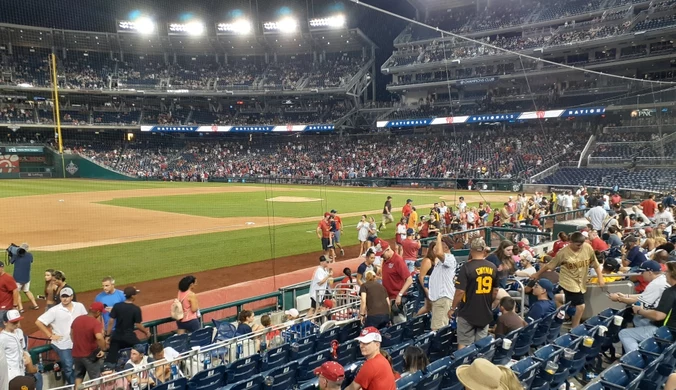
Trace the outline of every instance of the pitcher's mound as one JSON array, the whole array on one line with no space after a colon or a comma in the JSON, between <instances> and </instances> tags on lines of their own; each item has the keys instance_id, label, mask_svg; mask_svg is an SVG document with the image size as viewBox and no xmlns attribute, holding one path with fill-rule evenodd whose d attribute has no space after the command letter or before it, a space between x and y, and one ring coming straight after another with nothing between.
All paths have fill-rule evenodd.
<instances>
[{"instance_id":1,"label":"pitcher's mound","mask_svg":"<svg viewBox=\"0 0 676 390\"><path fill-rule=\"evenodd\" d=\"M323 199L317 198L300 197L286 196L279 196L277 197L265 199L268 201L273 202L286 202L291 203L312 202L320 201Z\"/></svg>"}]
</instances>

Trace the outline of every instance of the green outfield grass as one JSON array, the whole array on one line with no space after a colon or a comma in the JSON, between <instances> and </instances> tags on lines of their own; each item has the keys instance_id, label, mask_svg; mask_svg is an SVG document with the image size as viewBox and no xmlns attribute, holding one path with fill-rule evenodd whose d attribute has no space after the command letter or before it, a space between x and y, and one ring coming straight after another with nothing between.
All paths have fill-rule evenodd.
<instances>
[{"instance_id":1,"label":"green outfield grass","mask_svg":"<svg viewBox=\"0 0 676 390\"><path fill-rule=\"evenodd\" d=\"M382 207L387 195L360 190L356 191L336 189L303 188L299 191L286 191L280 190L243 193L227 193L128 198L115 199L101 203L111 205L210 217L242 217L246 216L263 217L274 215L280 217L295 217L299 218L316 216L320 216L325 212L335 208L340 213L346 213L370 210L377 210ZM435 202L439 202L441 193L434 195L415 194L415 196L394 193L392 202L394 208L398 208L404 205L408 196L414 198L415 204L431 204ZM302 197L322 200L309 202L270 202L265 199L277 197Z\"/></svg>"},{"instance_id":2,"label":"green outfield grass","mask_svg":"<svg viewBox=\"0 0 676 390\"><path fill-rule=\"evenodd\" d=\"M234 231L210 233L183 237L160 239L55 252L33 251L35 258L32 275L32 291L41 295L44 269L51 268L63 270L76 291L86 291L100 288L100 278L106 275L114 275L121 285L294 255L320 251L321 247L314 231L322 213L334 207L342 213L380 210L387 195L392 195L395 220L400 216L400 209L407 197L413 198L416 204L430 204L451 193L438 191L400 190L360 188L281 186L267 186L259 192L207 194L195 195L115 199L106 203L111 205L214 217L247 216L267 216L274 204L274 215L281 217L318 217L314 221L271 227L260 227ZM159 188L219 186L236 186L232 184L202 183L125 182L73 180L0 180L0 197L80 192ZM357 217L344 217L344 232L341 241L344 246L357 245ZM322 198L317 202L295 203L266 202L266 198L279 196ZM391 239L394 235L394 225L380 233L381 237ZM380 223L380 211L371 215ZM425 208L418 211L422 215L430 210Z\"/></svg>"}]
</instances>

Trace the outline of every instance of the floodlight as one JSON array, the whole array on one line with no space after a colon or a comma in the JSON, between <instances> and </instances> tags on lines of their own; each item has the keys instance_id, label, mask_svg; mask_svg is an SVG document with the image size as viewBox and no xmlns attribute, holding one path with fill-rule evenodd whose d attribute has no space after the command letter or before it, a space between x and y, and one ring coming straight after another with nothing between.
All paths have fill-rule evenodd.
<instances>
[{"instance_id":1,"label":"floodlight","mask_svg":"<svg viewBox=\"0 0 676 390\"><path fill-rule=\"evenodd\" d=\"M196 36L204 34L205 26L202 22L197 21L193 21L186 24L186 28L185 31L190 35Z\"/></svg>"},{"instance_id":2,"label":"floodlight","mask_svg":"<svg viewBox=\"0 0 676 390\"><path fill-rule=\"evenodd\" d=\"M278 23L278 29L280 32L287 33L293 32L297 29L298 25L298 23L295 19L291 18L283 18L285 19L281 19Z\"/></svg>"},{"instance_id":3,"label":"floodlight","mask_svg":"<svg viewBox=\"0 0 676 390\"><path fill-rule=\"evenodd\" d=\"M315 28L321 27L340 28L346 26L346 19L344 15L340 14L331 17L323 18L312 19L309 21L310 27Z\"/></svg>"},{"instance_id":4,"label":"floodlight","mask_svg":"<svg viewBox=\"0 0 676 390\"><path fill-rule=\"evenodd\" d=\"M217 26L217 31L219 32L232 33L242 35L247 35L251 33L253 29L252 23L245 19L240 19L230 23L219 23Z\"/></svg>"},{"instance_id":5,"label":"floodlight","mask_svg":"<svg viewBox=\"0 0 676 390\"><path fill-rule=\"evenodd\" d=\"M134 21L134 26L136 31L142 34L150 34L154 32L155 30L155 24L150 18L146 17L141 17Z\"/></svg>"}]
</instances>

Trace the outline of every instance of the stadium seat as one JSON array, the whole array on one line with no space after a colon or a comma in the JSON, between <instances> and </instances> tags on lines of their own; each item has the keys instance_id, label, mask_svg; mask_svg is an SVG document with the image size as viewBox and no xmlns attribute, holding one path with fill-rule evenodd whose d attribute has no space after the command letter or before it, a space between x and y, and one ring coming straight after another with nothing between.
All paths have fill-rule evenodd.
<instances>
[{"instance_id":1,"label":"stadium seat","mask_svg":"<svg viewBox=\"0 0 676 390\"><path fill-rule=\"evenodd\" d=\"M663 358L662 356L656 357L642 352L638 350L636 350L623 355L618 362L637 371L643 371L644 379L652 381L656 381L663 378L657 378L659 375L657 369Z\"/></svg>"},{"instance_id":2,"label":"stadium seat","mask_svg":"<svg viewBox=\"0 0 676 390\"><path fill-rule=\"evenodd\" d=\"M406 375L396 381L396 386L397 390L408 390L415 389L415 386L421 381L423 376L421 371L412 374Z\"/></svg>"},{"instance_id":3,"label":"stadium seat","mask_svg":"<svg viewBox=\"0 0 676 390\"><path fill-rule=\"evenodd\" d=\"M153 387L153 390L188 390L188 378L177 378L177 379L166 382Z\"/></svg>"},{"instance_id":4,"label":"stadium seat","mask_svg":"<svg viewBox=\"0 0 676 390\"><path fill-rule=\"evenodd\" d=\"M250 356L238 359L227 366L227 383L236 383L251 377L259 372L260 355L256 354Z\"/></svg>"},{"instance_id":5,"label":"stadium seat","mask_svg":"<svg viewBox=\"0 0 676 390\"><path fill-rule=\"evenodd\" d=\"M267 390L283 390L292 388L296 383L296 378L298 366L298 362L292 362L282 366L278 367L265 372L262 372L261 375L265 380L263 388ZM267 385L267 377L271 377L273 380L271 385Z\"/></svg>"},{"instance_id":6,"label":"stadium seat","mask_svg":"<svg viewBox=\"0 0 676 390\"><path fill-rule=\"evenodd\" d=\"M394 370L398 372L402 372L404 365L404 353L407 347L411 345L408 343L403 343L388 349L388 353L389 353L392 359L392 366Z\"/></svg>"},{"instance_id":7,"label":"stadium seat","mask_svg":"<svg viewBox=\"0 0 676 390\"><path fill-rule=\"evenodd\" d=\"M429 356L430 346L434 336L435 335L430 332L422 335L417 338L413 341L413 344L419 347Z\"/></svg>"},{"instance_id":8,"label":"stadium seat","mask_svg":"<svg viewBox=\"0 0 676 390\"><path fill-rule=\"evenodd\" d=\"M556 317L558 311L554 311L553 313L540 319L538 324L534 332L531 343L531 347L536 348L546 344L549 336L549 333L552 323Z\"/></svg>"},{"instance_id":9,"label":"stadium seat","mask_svg":"<svg viewBox=\"0 0 676 390\"><path fill-rule=\"evenodd\" d=\"M418 382L414 388L417 390L436 390L440 389L442 381L444 378L444 374L446 371L446 367L441 367L433 371L429 371L423 375L422 379Z\"/></svg>"},{"instance_id":10,"label":"stadium seat","mask_svg":"<svg viewBox=\"0 0 676 390\"><path fill-rule=\"evenodd\" d=\"M498 338L497 339L492 336L488 336L484 338L475 342L475 345L477 349L477 356L485 359L491 361L495 355L496 349L501 347L502 339Z\"/></svg>"},{"instance_id":11,"label":"stadium seat","mask_svg":"<svg viewBox=\"0 0 676 390\"><path fill-rule=\"evenodd\" d=\"M455 338L455 334L452 329L450 325L447 326L436 331L436 333L432 337L430 345L429 354L430 361L435 361L441 358L450 354L451 347L453 342Z\"/></svg>"},{"instance_id":12,"label":"stadium seat","mask_svg":"<svg viewBox=\"0 0 676 390\"><path fill-rule=\"evenodd\" d=\"M637 389L643 377L643 372L632 370L626 366L620 364L616 364L603 371L599 376L602 384L609 387L617 389L633 390Z\"/></svg>"},{"instance_id":13,"label":"stadium seat","mask_svg":"<svg viewBox=\"0 0 676 390\"><path fill-rule=\"evenodd\" d=\"M438 370L440 368L446 367L450 366L450 365L452 361L450 356L446 356L428 364L424 371L429 372Z\"/></svg>"},{"instance_id":14,"label":"stadium seat","mask_svg":"<svg viewBox=\"0 0 676 390\"><path fill-rule=\"evenodd\" d=\"M204 388L215 389L222 387L226 384L226 366L217 366L217 367L199 372L196 374L189 380L188 385L191 389L196 388L201 390Z\"/></svg>"},{"instance_id":15,"label":"stadium seat","mask_svg":"<svg viewBox=\"0 0 676 390\"><path fill-rule=\"evenodd\" d=\"M312 389L313 390L318 388L318 378L314 378L314 379L308 381L300 384L297 386L298 390L308 390Z\"/></svg>"},{"instance_id":16,"label":"stadium seat","mask_svg":"<svg viewBox=\"0 0 676 390\"><path fill-rule=\"evenodd\" d=\"M414 339L425 334L426 327L428 322L429 316L425 314L425 315L416 316L409 320L405 323L404 338L407 339Z\"/></svg>"},{"instance_id":17,"label":"stadium seat","mask_svg":"<svg viewBox=\"0 0 676 390\"><path fill-rule=\"evenodd\" d=\"M457 368L465 364L471 364L478 352L478 351L474 345L470 345L453 353L451 356L451 360L450 364L447 364L444 373L444 378L442 382L442 388L445 390L462 390L463 388L457 377L456 372Z\"/></svg>"},{"instance_id":18,"label":"stadium seat","mask_svg":"<svg viewBox=\"0 0 676 390\"><path fill-rule=\"evenodd\" d=\"M190 349L189 345L190 343L190 336L186 333L181 334L176 334L163 341L162 344L165 348L171 347L179 353L182 353Z\"/></svg>"},{"instance_id":19,"label":"stadium seat","mask_svg":"<svg viewBox=\"0 0 676 390\"><path fill-rule=\"evenodd\" d=\"M316 343L317 335L313 335L294 341L291 345L290 355L289 357L291 361L298 361L308 356L314 352Z\"/></svg>"},{"instance_id":20,"label":"stadium seat","mask_svg":"<svg viewBox=\"0 0 676 390\"><path fill-rule=\"evenodd\" d=\"M561 367L555 372L553 374L546 372L545 368L546 368L548 362L552 361L554 362L561 361L560 356L563 353L564 349L553 344L549 344L540 348L533 353L533 358L541 363L540 368L532 384L531 390L548 390L550 387L555 388L551 383L557 383L559 387L562 382L561 378L562 376L564 381L567 377L567 366Z\"/></svg>"},{"instance_id":21,"label":"stadium seat","mask_svg":"<svg viewBox=\"0 0 676 390\"><path fill-rule=\"evenodd\" d=\"M361 323L359 320L355 320L348 323L344 325L340 328L339 341L342 343L352 340L359 336L361 329Z\"/></svg>"},{"instance_id":22,"label":"stadium seat","mask_svg":"<svg viewBox=\"0 0 676 390\"><path fill-rule=\"evenodd\" d=\"M194 332L189 335L189 348L198 347L205 347L211 344L214 340L215 328L213 327L205 327Z\"/></svg>"},{"instance_id":23,"label":"stadium seat","mask_svg":"<svg viewBox=\"0 0 676 390\"><path fill-rule=\"evenodd\" d=\"M667 342L672 342L674 341L674 337L672 332L670 331L668 327L664 326L662 326L656 330L654 336L656 340Z\"/></svg>"},{"instance_id":24,"label":"stadium seat","mask_svg":"<svg viewBox=\"0 0 676 390\"><path fill-rule=\"evenodd\" d=\"M541 365L541 362L531 357L527 357L516 362L511 368L517 375L518 379L519 379L526 389L530 388Z\"/></svg>"},{"instance_id":25,"label":"stadium seat","mask_svg":"<svg viewBox=\"0 0 676 390\"><path fill-rule=\"evenodd\" d=\"M297 374L297 382L304 382L312 379L315 377L314 373L314 369L318 367L326 361L331 360L331 353L330 349L326 349L326 350L315 353L306 357L299 361L299 364Z\"/></svg>"},{"instance_id":26,"label":"stadium seat","mask_svg":"<svg viewBox=\"0 0 676 390\"><path fill-rule=\"evenodd\" d=\"M504 365L508 363L511 359L513 355L516 344L516 340L519 336L519 334L526 328L521 328L513 331L502 337L503 342L499 344L495 351L495 353L492 362L498 365ZM511 345L508 349L504 347L504 340L506 339L511 341Z\"/></svg>"},{"instance_id":27,"label":"stadium seat","mask_svg":"<svg viewBox=\"0 0 676 390\"><path fill-rule=\"evenodd\" d=\"M261 375L257 375L245 379L236 383L230 384L222 388L221 390L258 390L263 389L263 384L264 380ZM202 389L195 389L198 390L204 390Z\"/></svg>"},{"instance_id":28,"label":"stadium seat","mask_svg":"<svg viewBox=\"0 0 676 390\"><path fill-rule=\"evenodd\" d=\"M404 324L397 324L381 330L382 339L381 348L387 348L392 347L401 343L403 339L404 329Z\"/></svg>"},{"instance_id":29,"label":"stadium seat","mask_svg":"<svg viewBox=\"0 0 676 390\"><path fill-rule=\"evenodd\" d=\"M336 327L327 330L318 334L317 337L315 347L316 350L322 350L328 348L330 348L333 341L338 341L340 332L340 327Z\"/></svg>"},{"instance_id":30,"label":"stadium seat","mask_svg":"<svg viewBox=\"0 0 676 390\"><path fill-rule=\"evenodd\" d=\"M216 340L223 341L231 339L235 337L236 333L236 327L232 323L225 321L217 320L213 319L212 322L217 331Z\"/></svg>"},{"instance_id":31,"label":"stadium seat","mask_svg":"<svg viewBox=\"0 0 676 390\"><path fill-rule=\"evenodd\" d=\"M345 342L339 344L337 350L337 356L335 359L337 362L344 366L355 361L357 358L357 354L360 352L359 341L355 339Z\"/></svg>"},{"instance_id":32,"label":"stadium seat","mask_svg":"<svg viewBox=\"0 0 676 390\"><path fill-rule=\"evenodd\" d=\"M342 386L344 388L348 386L353 382L361 367L363 363L362 361L358 362L355 362L343 367L344 368L345 375Z\"/></svg>"},{"instance_id":33,"label":"stadium seat","mask_svg":"<svg viewBox=\"0 0 676 390\"><path fill-rule=\"evenodd\" d=\"M516 360L528 354L531 347L532 340L536 330L538 328L539 324L542 319L540 319L531 323L524 327L522 331L518 335L514 343L513 356Z\"/></svg>"},{"instance_id":34,"label":"stadium seat","mask_svg":"<svg viewBox=\"0 0 676 390\"><path fill-rule=\"evenodd\" d=\"M289 360L290 349L290 345L287 343L267 350L266 353L267 354L266 359L261 359L260 368L261 371L266 371L274 369L281 366L286 365Z\"/></svg>"}]
</instances>

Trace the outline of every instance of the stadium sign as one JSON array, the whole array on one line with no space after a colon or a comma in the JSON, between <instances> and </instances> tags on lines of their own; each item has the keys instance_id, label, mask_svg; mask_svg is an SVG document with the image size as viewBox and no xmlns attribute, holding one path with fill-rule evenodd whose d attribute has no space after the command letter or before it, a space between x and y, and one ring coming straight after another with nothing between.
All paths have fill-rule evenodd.
<instances>
[{"instance_id":1,"label":"stadium sign","mask_svg":"<svg viewBox=\"0 0 676 390\"><path fill-rule=\"evenodd\" d=\"M389 121L377 121L377 128L401 128L427 126L457 124L516 121L542 119L567 118L582 116L600 116L605 114L605 107L590 107L586 108L575 108L556 110L537 111L514 113L488 114L450 117L420 118Z\"/></svg>"},{"instance_id":2,"label":"stadium sign","mask_svg":"<svg viewBox=\"0 0 676 390\"><path fill-rule=\"evenodd\" d=\"M459 80L456 82L460 85L475 85L479 84L490 83L495 81L499 78L495 77L483 77L481 78L467 79Z\"/></svg>"},{"instance_id":3,"label":"stadium sign","mask_svg":"<svg viewBox=\"0 0 676 390\"><path fill-rule=\"evenodd\" d=\"M284 132L331 132L335 130L335 126L331 124L313 124L309 125L286 125L282 126L266 125L236 126L219 126L215 125L209 126L141 126L141 131L146 132L166 132L189 133L193 132L210 133L223 133L227 132L248 133L261 133Z\"/></svg>"},{"instance_id":4,"label":"stadium sign","mask_svg":"<svg viewBox=\"0 0 676 390\"><path fill-rule=\"evenodd\" d=\"M5 153L43 153L44 151L44 147L40 146L12 146L10 147L6 147L0 148L1 151Z\"/></svg>"}]
</instances>

